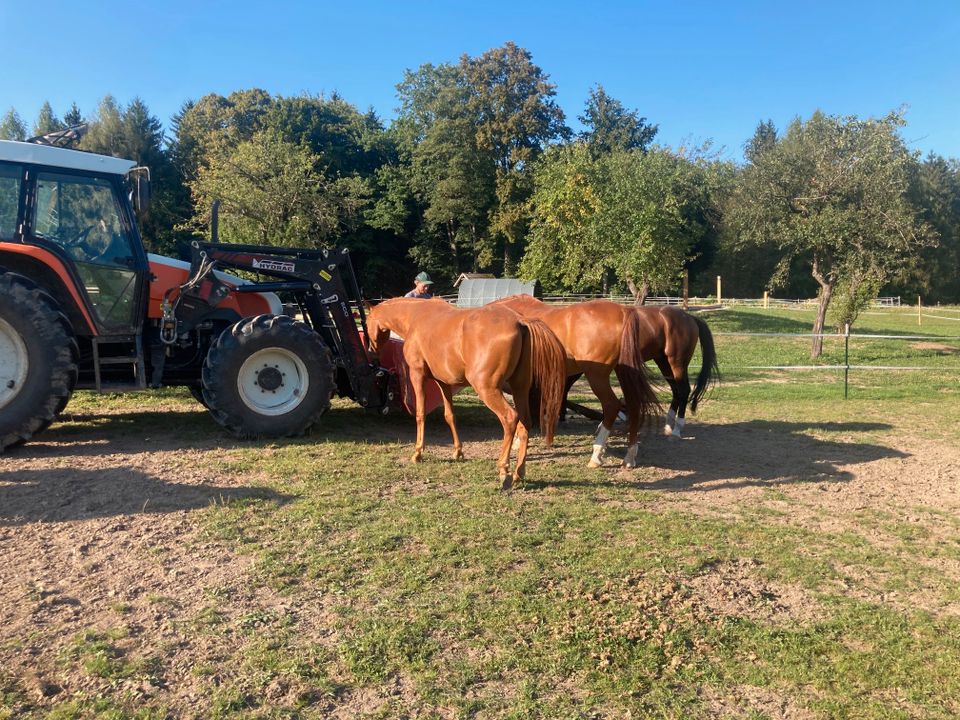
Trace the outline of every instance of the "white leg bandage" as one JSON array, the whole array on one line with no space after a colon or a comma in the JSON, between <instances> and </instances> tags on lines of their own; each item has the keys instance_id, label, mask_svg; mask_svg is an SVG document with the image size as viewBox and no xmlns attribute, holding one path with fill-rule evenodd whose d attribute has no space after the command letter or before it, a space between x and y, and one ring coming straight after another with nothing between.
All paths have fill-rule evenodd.
<instances>
[{"instance_id":1,"label":"white leg bandage","mask_svg":"<svg viewBox=\"0 0 960 720\"><path fill-rule=\"evenodd\" d=\"M623 467L632 468L636 466L636 460L638 452L638 443L630 444L623 461Z\"/></svg>"},{"instance_id":2,"label":"white leg bandage","mask_svg":"<svg viewBox=\"0 0 960 720\"><path fill-rule=\"evenodd\" d=\"M665 419L664 433L669 434L672 433L674 424L676 420L676 412L673 408L669 408L667 412Z\"/></svg>"},{"instance_id":3,"label":"white leg bandage","mask_svg":"<svg viewBox=\"0 0 960 720\"><path fill-rule=\"evenodd\" d=\"M672 437L677 438L677 439L681 438L683 429L685 424L685 418L676 417L672 432Z\"/></svg>"},{"instance_id":4,"label":"white leg bandage","mask_svg":"<svg viewBox=\"0 0 960 720\"><path fill-rule=\"evenodd\" d=\"M593 453L589 464L593 466L602 465L605 447L611 431L601 424L596 434L593 446Z\"/></svg>"}]
</instances>

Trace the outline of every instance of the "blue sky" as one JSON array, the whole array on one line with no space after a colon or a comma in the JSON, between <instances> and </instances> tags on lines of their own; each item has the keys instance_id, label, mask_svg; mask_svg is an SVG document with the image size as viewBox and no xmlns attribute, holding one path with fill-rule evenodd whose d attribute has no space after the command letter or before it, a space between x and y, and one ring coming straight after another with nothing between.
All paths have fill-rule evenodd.
<instances>
[{"instance_id":1,"label":"blue sky","mask_svg":"<svg viewBox=\"0 0 960 720\"><path fill-rule=\"evenodd\" d=\"M165 124L186 99L252 87L283 95L337 92L364 111L370 106L388 123L396 106L395 87L407 67L456 61L463 53L478 55L510 40L527 49L557 87L557 99L575 130L590 88L601 83L608 93L661 127L658 142L674 146L712 140L726 158L742 159L742 146L759 122L770 118L781 130L794 116L808 117L817 107L829 113L875 116L906 104L908 124L903 137L916 150L960 158L960 2L658 2L413 2L185 2L178 0L127 3L0 0L0 33L6 49L0 80L0 114L13 106L30 125L45 98L61 116L73 100L87 113L108 92L124 103L139 95Z\"/></svg>"}]
</instances>

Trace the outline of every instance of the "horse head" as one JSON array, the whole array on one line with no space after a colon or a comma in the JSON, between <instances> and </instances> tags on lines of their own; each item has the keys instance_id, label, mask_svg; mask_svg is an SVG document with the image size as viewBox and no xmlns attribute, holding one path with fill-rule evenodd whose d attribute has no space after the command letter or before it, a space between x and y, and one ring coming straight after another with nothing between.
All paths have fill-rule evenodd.
<instances>
[{"instance_id":1,"label":"horse head","mask_svg":"<svg viewBox=\"0 0 960 720\"><path fill-rule=\"evenodd\" d=\"M370 353L377 354L379 350L389 339L390 333L390 329L382 324L380 306L369 307L366 320L367 326L367 348Z\"/></svg>"}]
</instances>

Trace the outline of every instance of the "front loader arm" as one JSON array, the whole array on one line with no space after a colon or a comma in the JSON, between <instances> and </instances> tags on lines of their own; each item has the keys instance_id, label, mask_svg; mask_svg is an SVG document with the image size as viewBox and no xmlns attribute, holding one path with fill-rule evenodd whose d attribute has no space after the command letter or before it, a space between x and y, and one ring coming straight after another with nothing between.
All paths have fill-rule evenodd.
<instances>
[{"instance_id":1,"label":"front loader arm","mask_svg":"<svg viewBox=\"0 0 960 720\"><path fill-rule=\"evenodd\" d=\"M348 251L344 249L335 251L193 242L191 278L183 287L176 314L181 331L195 325L230 293L286 292L294 295L308 323L324 340L345 377L350 395L363 407L387 408L388 372L369 361L355 316L365 333L365 315L362 300ZM254 282L233 287L217 278L214 269L236 269L249 271L274 279L268 282Z\"/></svg>"}]
</instances>

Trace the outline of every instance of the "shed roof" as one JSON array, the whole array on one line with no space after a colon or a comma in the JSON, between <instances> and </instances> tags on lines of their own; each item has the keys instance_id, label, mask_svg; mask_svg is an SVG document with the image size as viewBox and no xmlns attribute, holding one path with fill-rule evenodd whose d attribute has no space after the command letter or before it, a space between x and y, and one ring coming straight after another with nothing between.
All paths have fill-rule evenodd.
<instances>
[{"instance_id":1,"label":"shed roof","mask_svg":"<svg viewBox=\"0 0 960 720\"><path fill-rule=\"evenodd\" d=\"M467 278L460 284L458 293L457 306L462 307L478 307L507 296L522 294L537 296L541 295L538 281L525 282L514 278Z\"/></svg>"}]
</instances>

